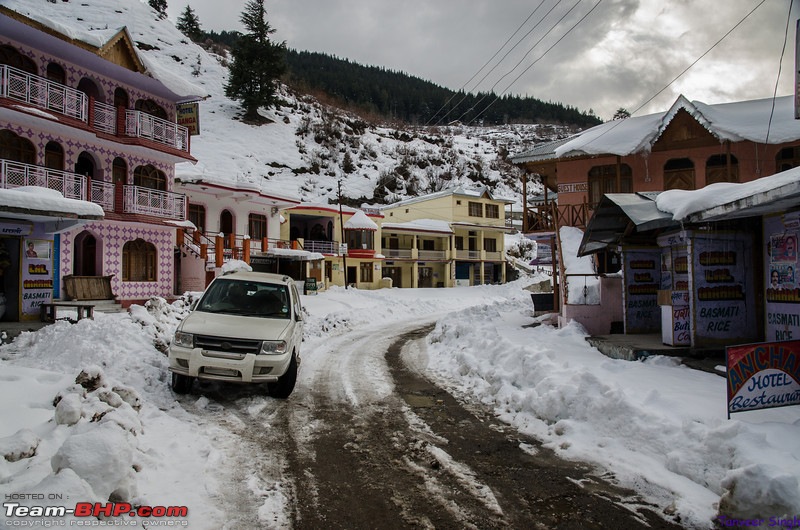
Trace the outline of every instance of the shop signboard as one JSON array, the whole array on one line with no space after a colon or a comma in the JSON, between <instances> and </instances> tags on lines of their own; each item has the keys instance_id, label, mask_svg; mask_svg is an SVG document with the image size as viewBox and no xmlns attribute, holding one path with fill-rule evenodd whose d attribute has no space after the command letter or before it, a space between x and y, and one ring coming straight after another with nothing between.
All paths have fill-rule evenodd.
<instances>
[{"instance_id":1,"label":"shop signboard","mask_svg":"<svg viewBox=\"0 0 800 530\"><path fill-rule=\"evenodd\" d=\"M661 282L660 275L660 249L623 249L624 272L625 333L646 333L659 331L661 323L661 317L657 297Z\"/></svg>"},{"instance_id":2,"label":"shop signboard","mask_svg":"<svg viewBox=\"0 0 800 530\"><path fill-rule=\"evenodd\" d=\"M22 266L21 277L22 281L21 298L21 320L38 320L40 316L40 306L44 303L51 303L53 294L53 276L52 241L41 239L25 238L22 253Z\"/></svg>"},{"instance_id":3,"label":"shop signboard","mask_svg":"<svg viewBox=\"0 0 800 530\"><path fill-rule=\"evenodd\" d=\"M694 297L693 301L694 335L698 344L721 343L752 338L755 327L755 312L746 304L751 295L752 282L747 274L747 262L751 260L751 246L746 237L735 234L719 234L714 237L701 236L692 238L692 266L690 272L692 277Z\"/></svg>"},{"instance_id":4,"label":"shop signboard","mask_svg":"<svg viewBox=\"0 0 800 530\"><path fill-rule=\"evenodd\" d=\"M764 217L764 238L768 243L768 250L765 256L765 264L766 335L767 340L779 341L800 339L800 290L796 273L797 261L797 246L798 231L795 223L787 221L788 217L783 215Z\"/></svg>"},{"instance_id":5,"label":"shop signboard","mask_svg":"<svg viewBox=\"0 0 800 530\"><path fill-rule=\"evenodd\" d=\"M732 346L726 349L728 418L731 413L794 405L800 405L800 341L786 341Z\"/></svg>"}]
</instances>

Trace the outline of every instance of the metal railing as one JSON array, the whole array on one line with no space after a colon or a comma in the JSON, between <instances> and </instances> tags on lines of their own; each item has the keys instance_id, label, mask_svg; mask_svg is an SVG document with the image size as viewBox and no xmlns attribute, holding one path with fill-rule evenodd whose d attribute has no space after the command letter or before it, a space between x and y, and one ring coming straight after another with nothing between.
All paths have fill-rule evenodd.
<instances>
[{"instance_id":1,"label":"metal railing","mask_svg":"<svg viewBox=\"0 0 800 530\"><path fill-rule=\"evenodd\" d=\"M7 65L0 65L0 96L26 103L32 106L71 117L89 124L89 98L85 93L67 86ZM137 110L126 110L126 123L124 133L128 136L148 139L185 152L189 152L189 133L186 127ZM118 134L116 120L116 110L113 106L97 101L93 101L94 120L91 126L96 129L114 135Z\"/></svg>"},{"instance_id":2,"label":"metal railing","mask_svg":"<svg viewBox=\"0 0 800 530\"><path fill-rule=\"evenodd\" d=\"M99 130L114 135L116 134L116 110L113 106L100 102L94 101L94 127Z\"/></svg>"},{"instance_id":3,"label":"metal railing","mask_svg":"<svg viewBox=\"0 0 800 530\"><path fill-rule=\"evenodd\" d=\"M124 209L125 213L145 214L173 219L184 219L185 213L186 198L185 195L162 191L131 185L124 185Z\"/></svg>"},{"instance_id":4,"label":"metal railing","mask_svg":"<svg viewBox=\"0 0 800 530\"><path fill-rule=\"evenodd\" d=\"M6 160L0 160L0 188L11 189L26 186L37 186L57 190L66 198L82 200L86 200L85 191L85 176L58 170Z\"/></svg>"},{"instance_id":5,"label":"metal railing","mask_svg":"<svg viewBox=\"0 0 800 530\"><path fill-rule=\"evenodd\" d=\"M94 203L101 205L101 206L105 212L114 212L114 207L115 187L113 183L95 180L90 180L90 195L89 200Z\"/></svg>"},{"instance_id":6,"label":"metal railing","mask_svg":"<svg viewBox=\"0 0 800 530\"><path fill-rule=\"evenodd\" d=\"M340 244L336 241L318 241L305 239L303 243L303 250L324 254L339 255Z\"/></svg>"},{"instance_id":7,"label":"metal railing","mask_svg":"<svg viewBox=\"0 0 800 530\"><path fill-rule=\"evenodd\" d=\"M177 124L139 111L131 110L126 110L126 135L131 136L145 138L184 151L188 151L188 128Z\"/></svg>"},{"instance_id":8,"label":"metal railing","mask_svg":"<svg viewBox=\"0 0 800 530\"><path fill-rule=\"evenodd\" d=\"M26 72L7 65L1 65L0 70L0 96L27 103L33 106L55 112L78 119L84 122L88 122L88 97L84 93L66 86Z\"/></svg>"}]
</instances>

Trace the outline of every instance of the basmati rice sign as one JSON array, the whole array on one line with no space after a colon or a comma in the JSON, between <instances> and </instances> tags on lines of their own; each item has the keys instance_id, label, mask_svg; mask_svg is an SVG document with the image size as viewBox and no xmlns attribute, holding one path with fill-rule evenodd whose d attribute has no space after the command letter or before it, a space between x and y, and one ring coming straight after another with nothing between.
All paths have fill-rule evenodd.
<instances>
[{"instance_id":1,"label":"basmati rice sign","mask_svg":"<svg viewBox=\"0 0 800 530\"><path fill-rule=\"evenodd\" d=\"M800 405L800 341L763 343L726 347L727 372L728 416L735 412L794 405Z\"/></svg>"}]
</instances>

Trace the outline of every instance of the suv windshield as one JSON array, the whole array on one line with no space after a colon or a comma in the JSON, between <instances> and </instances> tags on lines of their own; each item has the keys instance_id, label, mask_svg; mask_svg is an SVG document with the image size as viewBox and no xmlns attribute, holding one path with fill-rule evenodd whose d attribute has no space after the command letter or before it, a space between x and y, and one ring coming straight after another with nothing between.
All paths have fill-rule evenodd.
<instances>
[{"instance_id":1,"label":"suv windshield","mask_svg":"<svg viewBox=\"0 0 800 530\"><path fill-rule=\"evenodd\" d=\"M287 286L283 285L258 282L226 279L216 279L209 287L199 302L196 311L269 318L289 318L289 297Z\"/></svg>"}]
</instances>

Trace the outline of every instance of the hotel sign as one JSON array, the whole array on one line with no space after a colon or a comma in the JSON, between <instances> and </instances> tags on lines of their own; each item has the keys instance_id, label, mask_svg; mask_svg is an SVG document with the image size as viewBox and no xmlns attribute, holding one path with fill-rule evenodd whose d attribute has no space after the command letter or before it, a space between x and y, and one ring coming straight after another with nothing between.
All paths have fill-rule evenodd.
<instances>
[{"instance_id":1,"label":"hotel sign","mask_svg":"<svg viewBox=\"0 0 800 530\"><path fill-rule=\"evenodd\" d=\"M736 412L793 405L800 405L800 341L788 341L726 347L727 374L728 414Z\"/></svg>"},{"instance_id":2,"label":"hotel sign","mask_svg":"<svg viewBox=\"0 0 800 530\"><path fill-rule=\"evenodd\" d=\"M193 103L186 103L177 105L177 123L187 128L190 135L200 135L199 120L199 106L197 102Z\"/></svg>"},{"instance_id":3,"label":"hotel sign","mask_svg":"<svg viewBox=\"0 0 800 530\"><path fill-rule=\"evenodd\" d=\"M580 183L570 183L558 184L558 193L585 193L589 191L588 182L582 182Z\"/></svg>"}]
</instances>

